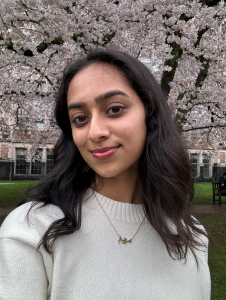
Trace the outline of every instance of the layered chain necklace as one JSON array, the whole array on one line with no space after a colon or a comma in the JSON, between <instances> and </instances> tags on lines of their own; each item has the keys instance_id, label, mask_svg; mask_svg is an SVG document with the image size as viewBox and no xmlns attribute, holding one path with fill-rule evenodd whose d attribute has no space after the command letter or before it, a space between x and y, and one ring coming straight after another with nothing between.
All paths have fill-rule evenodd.
<instances>
[{"instance_id":1,"label":"layered chain necklace","mask_svg":"<svg viewBox=\"0 0 226 300\"><path fill-rule=\"evenodd\" d=\"M93 192L96 199L106 216L111 225L117 234L119 238L118 240L118 244L123 243L121 244L131 243L133 239L136 235L140 229L142 225L143 224L145 219L145 214L144 217L139 227L131 239L127 240L126 238L122 239L122 238L118 232L115 228L108 216L106 212L101 204L98 199L95 193L96 192Z\"/></svg>"}]
</instances>

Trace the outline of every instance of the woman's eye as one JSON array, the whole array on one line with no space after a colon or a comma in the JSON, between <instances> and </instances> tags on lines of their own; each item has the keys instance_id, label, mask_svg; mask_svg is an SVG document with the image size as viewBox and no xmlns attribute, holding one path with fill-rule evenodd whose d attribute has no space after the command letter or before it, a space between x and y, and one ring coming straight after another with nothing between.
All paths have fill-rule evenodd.
<instances>
[{"instance_id":1,"label":"woman's eye","mask_svg":"<svg viewBox=\"0 0 226 300\"><path fill-rule=\"evenodd\" d=\"M118 106L114 107L113 107L108 110L108 113L115 114L121 112L121 110L124 108L120 107L116 107Z\"/></svg>"},{"instance_id":2,"label":"woman's eye","mask_svg":"<svg viewBox=\"0 0 226 300\"><path fill-rule=\"evenodd\" d=\"M87 119L87 117L85 116L79 116L75 118L74 119L74 123L79 124L84 123Z\"/></svg>"}]
</instances>

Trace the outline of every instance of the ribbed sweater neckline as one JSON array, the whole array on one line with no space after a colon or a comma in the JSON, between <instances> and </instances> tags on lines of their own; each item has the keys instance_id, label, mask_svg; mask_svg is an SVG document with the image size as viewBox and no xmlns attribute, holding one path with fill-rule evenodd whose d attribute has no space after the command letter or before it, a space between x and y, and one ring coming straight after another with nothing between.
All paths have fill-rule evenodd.
<instances>
[{"instance_id":1,"label":"ribbed sweater neckline","mask_svg":"<svg viewBox=\"0 0 226 300\"><path fill-rule=\"evenodd\" d=\"M141 223L144 217L144 213L143 204L136 204L120 202L109 198L95 191L96 196L108 216L111 220L116 219L120 221L132 223ZM92 201L96 208L98 205L98 211L102 214L104 213L102 209L96 199L91 188L89 188L87 192L90 197L90 201Z\"/></svg>"}]
</instances>

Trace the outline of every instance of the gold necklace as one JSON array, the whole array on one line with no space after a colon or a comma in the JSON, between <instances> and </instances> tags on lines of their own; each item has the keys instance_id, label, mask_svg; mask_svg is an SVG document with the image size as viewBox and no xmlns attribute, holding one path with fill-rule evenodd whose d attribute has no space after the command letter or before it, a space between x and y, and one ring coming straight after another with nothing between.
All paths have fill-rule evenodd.
<instances>
[{"instance_id":1,"label":"gold necklace","mask_svg":"<svg viewBox=\"0 0 226 300\"><path fill-rule=\"evenodd\" d=\"M119 238L118 240L118 244L120 244L120 242L123 244L130 243L131 243L131 242L138 232L144 222L145 218L145 214L144 217L139 227L136 232L130 240L125 239L127 238L122 239L120 235L116 229L115 228L108 216L103 207L99 201L96 195L95 196L95 192L93 192L96 199L106 216L108 220L117 234Z\"/></svg>"}]
</instances>

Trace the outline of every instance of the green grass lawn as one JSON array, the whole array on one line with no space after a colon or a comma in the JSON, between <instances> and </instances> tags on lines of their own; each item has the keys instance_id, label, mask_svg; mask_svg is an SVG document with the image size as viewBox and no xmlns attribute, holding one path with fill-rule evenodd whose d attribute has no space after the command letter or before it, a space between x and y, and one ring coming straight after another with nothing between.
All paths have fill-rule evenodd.
<instances>
[{"instance_id":1,"label":"green grass lawn","mask_svg":"<svg viewBox=\"0 0 226 300\"><path fill-rule=\"evenodd\" d=\"M36 181L0 181L0 183L14 183L12 184L0 185L0 207L3 208L7 208L16 207L21 200L25 197L25 193L28 188L36 183Z\"/></svg>"},{"instance_id":2,"label":"green grass lawn","mask_svg":"<svg viewBox=\"0 0 226 300\"><path fill-rule=\"evenodd\" d=\"M29 186L30 186L36 183L36 181L0 181L0 183L6 182L13 183L15 184L5 185L0 185L0 207L6 208L18 206L17 205L25 196L25 192ZM196 183L195 186L195 195L194 197L193 204L210 204L212 201L212 183ZM226 197L222 197L222 203L226 203Z\"/></svg>"},{"instance_id":3,"label":"green grass lawn","mask_svg":"<svg viewBox=\"0 0 226 300\"><path fill-rule=\"evenodd\" d=\"M195 186L195 193L194 198L192 203L195 204L209 204L213 202L212 189L212 183L196 183ZM221 199L222 203L226 203L226 197L222 197Z\"/></svg>"},{"instance_id":4,"label":"green grass lawn","mask_svg":"<svg viewBox=\"0 0 226 300\"><path fill-rule=\"evenodd\" d=\"M213 202L212 193L212 183L196 183L195 186L195 193L193 201L193 204L211 204L209 203Z\"/></svg>"},{"instance_id":5,"label":"green grass lawn","mask_svg":"<svg viewBox=\"0 0 226 300\"><path fill-rule=\"evenodd\" d=\"M209 249L209 264L211 276L211 289L212 291L211 296L211 300L226 300L226 214L195 214L195 216L204 226L213 242L214 248L210 242Z\"/></svg>"}]
</instances>

